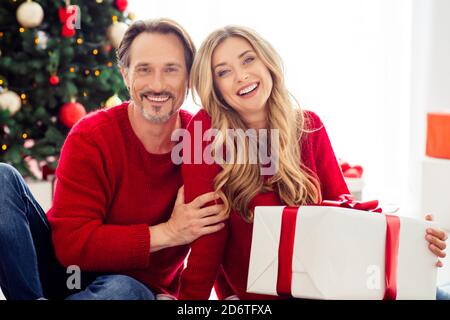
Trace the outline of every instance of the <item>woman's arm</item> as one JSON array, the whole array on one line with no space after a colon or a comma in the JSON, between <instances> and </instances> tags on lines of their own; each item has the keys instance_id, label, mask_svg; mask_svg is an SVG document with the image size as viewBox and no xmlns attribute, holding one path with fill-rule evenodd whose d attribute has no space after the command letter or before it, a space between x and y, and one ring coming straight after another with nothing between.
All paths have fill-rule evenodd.
<instances>
[{"instance_id":1,"label":"woman's arm","mask_svg":"<svg viewBox=\"0 0 450 320\"><path fill-rule=\"evenodd\" d=\"M222 258L228 236L228 223L226 220L224 228L215 233L203 236L198 239L191 244L191 250L186 267L181 276L181 284L179 296L180 299L208 299L212 289L222 262ZM220 165L214 164L206 164L203 160L203 151L210 142L202 141L203 133L211 127L211 122L209 116L202 109L191 121L187 128L189 134L187 137L191 141L184 141L185 145L190 148L190 156L186 156L187 148L183 150L184 161L182 166L182 170L185 192L185 201L189 202L200 195L209 192L214 191L214 179L221 169ZM196 163L194 154L196 152L201 155L201 159L200 163Z\"/></svg>"}]
</instances>

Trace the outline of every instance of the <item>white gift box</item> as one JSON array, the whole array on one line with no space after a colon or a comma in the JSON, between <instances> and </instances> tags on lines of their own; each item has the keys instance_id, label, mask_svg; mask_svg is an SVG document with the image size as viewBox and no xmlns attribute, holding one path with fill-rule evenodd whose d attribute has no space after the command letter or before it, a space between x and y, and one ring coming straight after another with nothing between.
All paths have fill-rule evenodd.
<instances>
[{"instance_id":1,"label":"white gift box","mask_svg":"<svg viewBox=\"0 0 450 320\"><path fill-rule=\"evenodd\" d=\"M435 222L448 231L450 231L450 196L447 194L450 189L450 160L444 159L437 159L426 157L422 163L422 167L423 171L422 176L422 208L421 212L433 214Z\"/></svg>"},{"instance_id":2,"label":"white gift box","mask_svg":"<svg viewBox=\"0 0 450 320\"><path fill-rule=\"evenodd\" d=\"M301 206L297 214L292 264L292 277L291 290L292 296L313 299L383 299L385 291L385 265L386 219L383 214L336 207L316 206ZM428 247L428 243L425 239L426 228L434 223L400 216L399 247L397 273L397 299L435 299L436 291L437 259ZM278 254L283 206L261 206L255 208L253 231L247 289L251 293L277 295Z\"/></svg>"}]
</instances>

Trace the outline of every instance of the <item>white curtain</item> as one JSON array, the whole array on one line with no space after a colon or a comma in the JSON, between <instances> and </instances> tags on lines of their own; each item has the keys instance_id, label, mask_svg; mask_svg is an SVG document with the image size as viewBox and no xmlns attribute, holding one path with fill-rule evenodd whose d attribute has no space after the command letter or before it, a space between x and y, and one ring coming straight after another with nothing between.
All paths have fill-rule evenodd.
<instances>
[{"instance_id":1,"label":"white curtain","mask_svg":"<svg viewBox=\"0 0 450 320\"><path fill-rule=\"evenodd\" d=\"M325 123L337 156L343 158L352 164L359 164L364 167L366 184L363 194L364 199L377 198L386 203L394 203L406 208L411 196L408 190L409 151L411 79L411 38L412 2L408 0L268 0L144 0L130 1L129 10L135 13L138 19L169 17L177 21L185 27L199 47L204 37L216 28L229 24L245 25L254 29L271 42L283 59L288 88L304 108L315 111ZM185 102L185 108L196 112L192 100Z\"/></svg>"}]
</instances>

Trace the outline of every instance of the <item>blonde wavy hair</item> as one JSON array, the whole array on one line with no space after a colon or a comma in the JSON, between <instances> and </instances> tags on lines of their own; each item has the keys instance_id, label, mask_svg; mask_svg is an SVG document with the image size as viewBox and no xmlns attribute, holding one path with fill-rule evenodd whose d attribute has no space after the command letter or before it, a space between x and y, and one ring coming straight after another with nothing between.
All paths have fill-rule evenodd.
<instances>
[{"instance_id":1,"label":"blonde wavy hair","mask_svg":"<svg viewBox=\"0 0 450 320\"><path fill-rule=\"evenodd\" d=\"M212 55L217 46L230 37L240 37L248 41L258 56L270 72L273 82L273 88L266 105L268 112L268 129L279 129L278 153L279 163L277 172L266 181L261 175L259 164L253 164L248 161L249 140L243 141L245 148L243 153L245 158L244 164L232 163L221 164L222 170L216 177L214 181L214 188L224 202L225 208L228 212L232 209L237 211L245 221L249 222L253 221L253 213L250 209L250 201L259 193L273 191L277 192L284 205L293 206L320 202L320 184L313 172L301 164L299 141L307 130L307 121L302 111L296 111L291 102L289 94L285 86L281 59L271 45L253 30L239 26L227 26L211 33L202 44L194 60L190 80L195 100L200 99L201 104L212 119L212 127L219 131L212 144L212 149L217 153L224 149L227 129L238 129L247 130L248 128L237 112L227 105L214 84L212 65ZM234 148L234 159L237 159L236 148Z\"/></svg>"}]
</instances>

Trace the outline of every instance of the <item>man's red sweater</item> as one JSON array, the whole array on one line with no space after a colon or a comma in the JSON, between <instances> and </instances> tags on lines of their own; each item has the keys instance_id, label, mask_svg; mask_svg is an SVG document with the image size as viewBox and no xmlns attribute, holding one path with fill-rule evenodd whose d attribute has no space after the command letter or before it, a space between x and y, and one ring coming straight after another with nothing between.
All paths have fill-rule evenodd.
<instances>
[{"instance_id":1,"label":"man's red sweater","mask_svg":"<svg viewBox=\"0 0 450 320\"><path fill-rule=\"evenodd\" d=\"M56 173L57 179L54 202L48 213L48 219L51 225L53 242L57 258L63 266L78 265L83 271L104 272L115 272L131 276L145 284L156 293L167 293L177 296L179 279L184 260L188 252L188 246L179 246L150 253L151 234L148 227L168 220L171 214L178 190L182 185L181 166L173 164L170 153L164 154L149 154L132 129L127 113L128 101L118 106L90 114L73 127L64 144ZM192 116L188 112L180 110L181 125L184 129Z\"/></svg>"},{"instance_id":2,"label":"man's red sweater","mask_svg":"<svg viewBox=\"0 0 450 320\"><path fill-rule=\"evenodd\" d=\"M211 235L203 236L191 244L191 249L186 268L183 272L181 278L180 299L208 299L211 290L221 265L228 281L235 293L241 299L273 299L277 297L246 293L247 278L249 263L253 224L245 222L235 211L231 211L229 219L224 229ZM317 115L312 112L306 111L305 116L309 121L310 132L300 140L301 162L315 174L320 182L321 188L322 199L338 199L339 195L349 192L333 150L325 128ZM218 164L194 164L192 159L191 164L184 163L182 168L185 191L185 201L189 202L199 195L213 190L213 180L222 168ZM256 206L283 205L277 194L272 192L255 195L250 204L252 209ZM199 121L202 125L201 135L211 127L211 120L206 111L200 110L193 118L188 126L191 137L200 134L194 130L194 121ZM193 148L195 144L191 142L192 154L193 159L195 151ZM204 142L200 145L205 149L209 142Z\"/></svg>"}]
</instances>

